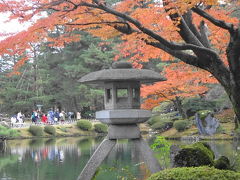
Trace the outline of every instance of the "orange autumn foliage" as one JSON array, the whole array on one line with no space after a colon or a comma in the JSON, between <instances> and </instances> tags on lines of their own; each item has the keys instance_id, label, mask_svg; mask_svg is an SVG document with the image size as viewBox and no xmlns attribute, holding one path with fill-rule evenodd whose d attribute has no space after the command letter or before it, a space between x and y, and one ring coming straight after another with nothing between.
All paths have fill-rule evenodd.
<instances>
[{"instance_id":1,"label":"orange autumn foliage","mask_svg":"<svg viewBox=\"0 0 240 180\"><path fill-rule=\"evenodd\" d=\"M129 24L132 29L132 33L126 33L122 35L116 27L116 25L124 27L126 24L113 14L107 13L98 7L105 4L105 0L100 0L98 5L91 0L16 0L12 0L7 3L4 1L0 1L0 12L12 12L8 20L17 19L22 23L32 21L32 25L27 30L11 35L0 42L0 55L8 54L12 55L16 54L22 57L15 66L15 72L27 59L32 58L31 43L40 43L49 42L49 46L63 47L65 43L79 40L81 38L74 33L74 30L84 30L96 36L106 39L121 35L122 42L118 47L121 53L115 56L115 60L126 58L133 63L135 67L141 68L140 62L147 62L151 59L159 59L166 61L176 59L165 51L148 44L146 41L155 42L156 40L140 30L130 22ZM157 1L153 2L149 0L125 0L115 4L111 8L117 11L127 14L141 23L146 28L150 29L167 40L181 43L183 41L178 32L179 30L178 25L181 19L177 18L173 21L168 16L176 13L183 14L198 4L214 6L206 11L214 17L218 17L221 20L237 25L239 19L230 17L227 11L220 7L219 1L215 0L181 0L171 1L165 0L166 4L164 7L162 1ZM150 103L149 108L166 97L159 96L164 90L166 96L170 99L177 94L183 96L191 96L207 90L201 83L207 80L209 75L206 71L198 70L180 63L169 66L165 71L168 81L152 86L143 88L143 96L146 97L152 93L154 97L146 101L145 104ZM229 37L226 31L206 21L207 27L210 34L209 39L212 45L220 55L223 60L227 64L225 51ZM203 19L200 15L193 14L194 22L198 28ZM50 37L48 33L58 33L58 37ZM198 74L199 80L196 79L196 74ZM33 19L38 16L37 20ZM48 15L45 14L48 10Z\"/></svg>"},{"instance_id":2,"label":"orange autumn foliage","mask_svg":"<svg viewBox=\"0 0 240 180\"><path fill-rule=\"evenodd\" d=\"M85 30L104 39L110 38L121 35L119 31L114 29L114 25L118 24L119 20L116 16L105 12L98 8L94 8L96 4L91 0L18 0L12 0L7 2L2 0L0 3L0 12L12 12L8 20L17 19L22 23L32 21L32 25L25 31L14 34L0 42L0 55L7 54L12 54L25 55L30 59L31 53L26 54L26 49L29 49L29 43L39 43L49 41L53 42L51 46L63 47L65 43L78 40L80 37L71 32L77 29ZM225 14L228 14L220 8L218 0L178 0L169 2L167 6L163 8L162 1L153 2L149 0L125 0L115 4L111 7L118 11L126 13L140 22L146 27L161 35L167 39L181 42L181 39L177 32L178 30L177 26L169 19L168 15L177 12L182 14L197 4L201 3L207 5L212 5L216 6L208 11L211 15L222 18L222 20L236 24L239 22L235 19ZM154 40L144 33L139 31L135 26L131 27L137 32L120 37L125 41L120 47L122 55L115 58L128 57L133 61L147 61L151 58L160 58L163 60L169 60L173 59L169 54L161 50L148 45L141 40L144 38L149 41ZM222 50L226 45L228 37L223 30L209 25L210 31L212 35L211 42L219 51L225 59L225 55ZM56 31L56 27L61 27L64 26L64 33L68 32L68 36L60 36L56 38L50 38L48 35L49 32ZM200 23L199 16L196 16L195 22ZM99 0L100 4L105 4L105 0ZM47 16L45 11L52 11ZM167 13L165 10L166 7L170 9ZM34 17L38 17L38 20L34 20Z\"/></svg>"},{"instance_id":3,"label":"orange autumn foliage","mask_svg":"<svg viewBox=\"0 0 240 180\"><path fill-rule=\"evenodd\" d=\"M181 63L174 63L169 66L165 68L165 76L167 79L167 81L160 82L153 85L146 85L142 87L141 92L141 96L145 99L143 105L142 103L142 108L147 109L151 109L158 105L162 102L168 100L173 100L177 97L191 97L204 94L208 89L206 86L207 83L217 83L216 79L212 77L209 73L205 72L204 71L193 67L180 62Z\"/></svg>"}]
</instances>

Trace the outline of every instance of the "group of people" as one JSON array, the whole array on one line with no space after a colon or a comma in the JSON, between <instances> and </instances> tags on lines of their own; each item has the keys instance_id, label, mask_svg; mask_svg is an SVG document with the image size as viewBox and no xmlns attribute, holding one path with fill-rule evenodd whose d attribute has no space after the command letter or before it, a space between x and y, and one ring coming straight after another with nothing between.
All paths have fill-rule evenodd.
<instances>
[{"instance_id":1,"label":"group of people","mask_svg":"<svg viewBox=\"0 0 240 180\"><path fill-rule=\"evenodd\" d=\"M59 111L58 109L54 111L52 110L54 109L50 109L47 113L37 110L33 110L31 115L31 119L32 123L37 124L42 124L40 123L49 124L54 124L63 123L67 121L70 122L77 118L77 120L81 119L81 113L79 112L76 113L72 112L65 113L64 111ZM20 110L19 112L12 116L11 119L11 125L12 127L17 124L21 124L23 125L25 117L24 114L20 113L22 112Z\"/></svg>"},{"instance_id":2,"label":"group of people","mask_svg":"<svg viewBox=\"0 0 240 180\"><path fill-rule=\"evenodd\" d=\"M39 123L56 124L60 122L63 123L67 120L70 121L72 121L74 116L74 113L72 112L65 113L64 111L59 111L58 109L54 111L51 109L46 113L39 111L34 110L32 113L31 117L32 123L39 124ZM81 113L79 112L77 112L77 119L81 119Z\"/></svg>"},{"instance_id":3,"label":"group of people","mask_svg":"<svg viewBox=\"0 0 240 180\"><path fill-rule=\"evenodd\" d=\"M13 124L18 123L20 124L24 123L24 114L20 113L22 112L20 110L18 113L12 116L10 120L11 120L11 124L13 127Z\"/></svg>"}]
</instances>

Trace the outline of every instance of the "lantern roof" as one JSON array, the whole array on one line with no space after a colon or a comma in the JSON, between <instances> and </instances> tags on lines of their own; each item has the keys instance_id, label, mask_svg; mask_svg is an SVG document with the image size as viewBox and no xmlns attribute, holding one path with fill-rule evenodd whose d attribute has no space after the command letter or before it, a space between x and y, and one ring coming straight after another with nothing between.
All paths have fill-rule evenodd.
<instances>
[{"instance_id":1,"label":"lantern roof","mask_svg":"<svg viewBox=\"0 0 240 180\"><path fill-rule=\"evenodd\" d=\"M138 81L143 84L147 83L151 83L160 81L164 81L167 79L158 73L154 71L146 69L137 69L133 68L131 63L127 62L116 62L112 64L112 69L104 69L99 71L93 72L92 72L82 77L79 81L79 82L93 84L101 84L105 82L122 81Z\"/></svg>"}]
</instances>

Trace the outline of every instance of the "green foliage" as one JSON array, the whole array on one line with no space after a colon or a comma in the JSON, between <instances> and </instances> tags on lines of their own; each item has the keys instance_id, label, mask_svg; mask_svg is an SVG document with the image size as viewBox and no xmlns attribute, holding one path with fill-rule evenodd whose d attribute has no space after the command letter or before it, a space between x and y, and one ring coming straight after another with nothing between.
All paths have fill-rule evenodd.
<instances>
[{"instance_id":1,"label":"green foliage","mask_svg":"<svg viewBox=\"0 0 240 180\"><path fill-rule=\"evenodd\" d=\"M168 141L162 136L156 136L156 137L152 145L151 144L151 149L152 149L156 152L158 153L155 153L158 159L161 163L160 163L163 167L163 165L168 166L170 163L170 151L171 143Z\"/></svg>"},{"instance_id":2,"label":"green foliage","mask_svg":"<svg viewBox=\"0 0 240 180\"><path fill-rule=\"evenodd\" d=\"M167 169L154 174L147 179L149 180L235 180L240 179L240 173L228 170L221 170L206 166L201 166L203 167L187 167L177 168Z\"/></svg>"},{"instance_id":3,"label":"green foliage","mask_svg":"<svg viewBox=\"0 0 240 180\"><path fill-rule=\"evenodd\" d=\"M235 135L238 139L240 136L240 128L237 128L234 132Z\"/></svg>"},{"instance_id":4,"label":"green foliage","mask_svg":"<svg viewBox=\"0 0 240 180\"><path fill-rule=\"evenodd\" d=\"M155 123L151 126L153 129L158 130L162 132L167 130L173 127L173 122L170 120L166 119L162 119L162 120Z\"/></svg>"},{"instance_id":5,"label":"green foliage","mask_svg":"<svg viewBox=\"0 0 240 180\"><path fill-rule=\"evenodd\" d=\"M206 120L204 119L209 115L207 114L212 113L212 111L208 110L203 110L196 112L199 114L199 118L202 120Z\"/></svg>"},{"instance_id":6,"label":"green foliage","mask_svg":"<svg viewBox=\"0 0 240 180\"><path fill-rule=\"evenodd\" d=\"M44 131L47 133L55 136L56 134L56 130L54 126L48 125L44 127Z\"/></svg>"},{"instance_id":7,"label":"green foliage","mask_svg":"<svg viewBox=\"0 0 240 180\"><path fill-rule=\"evenodd\" d=\"M231 169L230 164L230 162L228 158L224 156L221 156L219 159L214 162L214 167L218 169L222 169L229 170Z\"/></svg>"},{"instance_id":8,"label":"green foliage","mask_svg":"<svg viewBox=\"0 0 240 180\"><path fill-rule=\"evenodd\" d=\"M213 165L215 156L209 145L208 145L205 143L198 142L193 144L184 146L178 153L174 158L174 163L176 167L190 167L194 166L195 167L199 166L208 165L212 166Z\"/></svg>"},{"instance_id":9,"label":"green foliage","mask_svg":"<svg viewBox=\"0 0 240 180\"><path fill-rule=\"evenodd\" d=\"M195 97L193 98L188 98L183 101L183 108L185 109L188 116L188 117L194 115L197 111L204 110L208 110L212 111L216 108L215 103L211 101L207 101L201 98Z\"/></svg>"},{"instance_id":10,"label":"green foliage","mask_svg":"<svg viewBox=\"0 0 240 180\"><path fill-rule=\"evenodd\" d=\"M8 137L14 137L19 136L19 134L17 130L8 128L1 125L0 126L0 138L1 136Z\"/></svg>"},{"instance_id":11,"label":"green foliage","mask_svg":"<svg viewBox=\"0 0 240 180\"><path fill-rule=\"evenodd\" d=\"M68 129L65 127L60 127L59 129L63 132L68 132Z\"/></svg>"},{"instance_id":12,"label":"green foliage","mask_svg":"<svg viewBox=\"0 0 240 180\"><path fill-rule=\"evenodd\" d=\"M92 123L88 120L81 120L77 121L77 127L85 131L88 131L92 129Z\"/></svg>"},{"instance_id":13,"label":"green foliage","mask_svg":"<svg viewBox=\"0 0 240 180\"><path fill-rule=\"evenodd\" d=\"M216 130L216 133L221 134L227 133L226 132L226 131L224 127L220 125L219 126Z\"/></svg>"},{"instance_id":14,"label":"green foliage","mask_svg":"<svg viewBox=\"0 0 240 180\"><path fill-rule=\"evenodd\" d=\"M94 130L99 133L107 133L108 127L108 126L102 123L98 123L94 124Z\"/></svg>"},{"instance_id":15,"label":"green foliage","mask_svg":"<svg viewBox=\"0 0 240 180\"><path fill-rule=\"evenodd\" d=\"M87 73L107 68L111 65L115 50L114 46L115 42L113 40L109 40L101 44L102 40L98 38L94 37L87 33L81 32L77 32L82 35L82 36L80 41L67 44L61 50L48 47L44 44L39 44L37 49L36 49L38 56L30 62L26 62L18 71L22 73L19 76L15 75L10 77L6 77L7 71L0 72L1 86L2 87L0 96L1 112L6 112L10 114L14 114L20 110L27 115L30 114L32 109L35 108L35 104L43 104L43 111L47 111L51 107L56 106L67 111L79 110L85 107L93 106L97 109L102 109L103 105L103 90L95 89L78 83L77 80ZM7 67L11 67L10 63Z\"/></svg>"},{"instance_id":16,"label":"green foliage","mask_svg":"<svg viewBox=\"0 0 240 180\"><path fill-rule=\"evenodd\" d=\"M163 102L158 106L153 108L152 112L155 113L165 113L169 111L169 108L170 110L173 106L173 102L169 101L165 101Z\"/></svg>"},{"instance_id":17,"label":"green foliage","mask_svg":"<svg viewBox=\"0 0 240 180\"><path fill-rule=\"evenodd\" d=\"M35 125L31 125L29 128L29 131L32 135L37 136L43 136L43 128L39 126Z\"/></svg>"},{"instance_id":18,"label":"green foliage","mask_svg":"<svg viewBox=\"0 0 240 180\"><path fill-rule=\"evenodd\" d=\"M178 120L173 123L173 127L179 132L186 130L188 128L189 128L190 123L189 120L185 119L186 120Z\"/></svg>"},{"instance_id":19,"label":"green foliage","mask_svg":"<svg viewBox=\"0 0 240 180\"><path fill-rule=\"evenodd\" d=\"M175 112L165 113L161 114L152 116L147 122L149 125L152 125L157 122L164 120L175 120L179 118L177 115L178 115L178 112L174 111Z\"/></svg>"}]
</instances>

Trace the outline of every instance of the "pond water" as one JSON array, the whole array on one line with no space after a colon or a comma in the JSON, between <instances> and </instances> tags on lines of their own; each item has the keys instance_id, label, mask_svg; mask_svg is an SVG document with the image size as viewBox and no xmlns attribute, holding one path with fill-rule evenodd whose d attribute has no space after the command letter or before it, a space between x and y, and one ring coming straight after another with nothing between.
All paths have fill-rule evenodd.
<instances>
[{"instance_id":1,"label":"pond water","mask_svg":"<svg viewBox=\"0 0 240 180\"><path fill-rule=\"evenodd\" d=\"M88 137L72 137L70 138L43 139L21 140L11 140L7 141L7 146L5 152L0 154L0 179L3 180L76 180L81 171L98 145L103 139L103 137L96 138ZM117 144L102 164L96 176L96 180L115 180L124 178L127 179L132 179L143 180L149 177L150 173L142 161L141 157L133 153L131 142L125 140L121 140ZM214 151L217 157L223 155L229 157L232 163L236 163L240 149L240 145L238 142L228 141L211 141L208 142ZM160 159L159 154L156 155L164 167L169 167L170 163L163 162L163 159ZM171 144L187 144L191 142L172 141ZM150 139L148 141L150 145L152 141ZM168 161L170 159L164 159L164 161Z\"/></svg>"}]
</instances>

